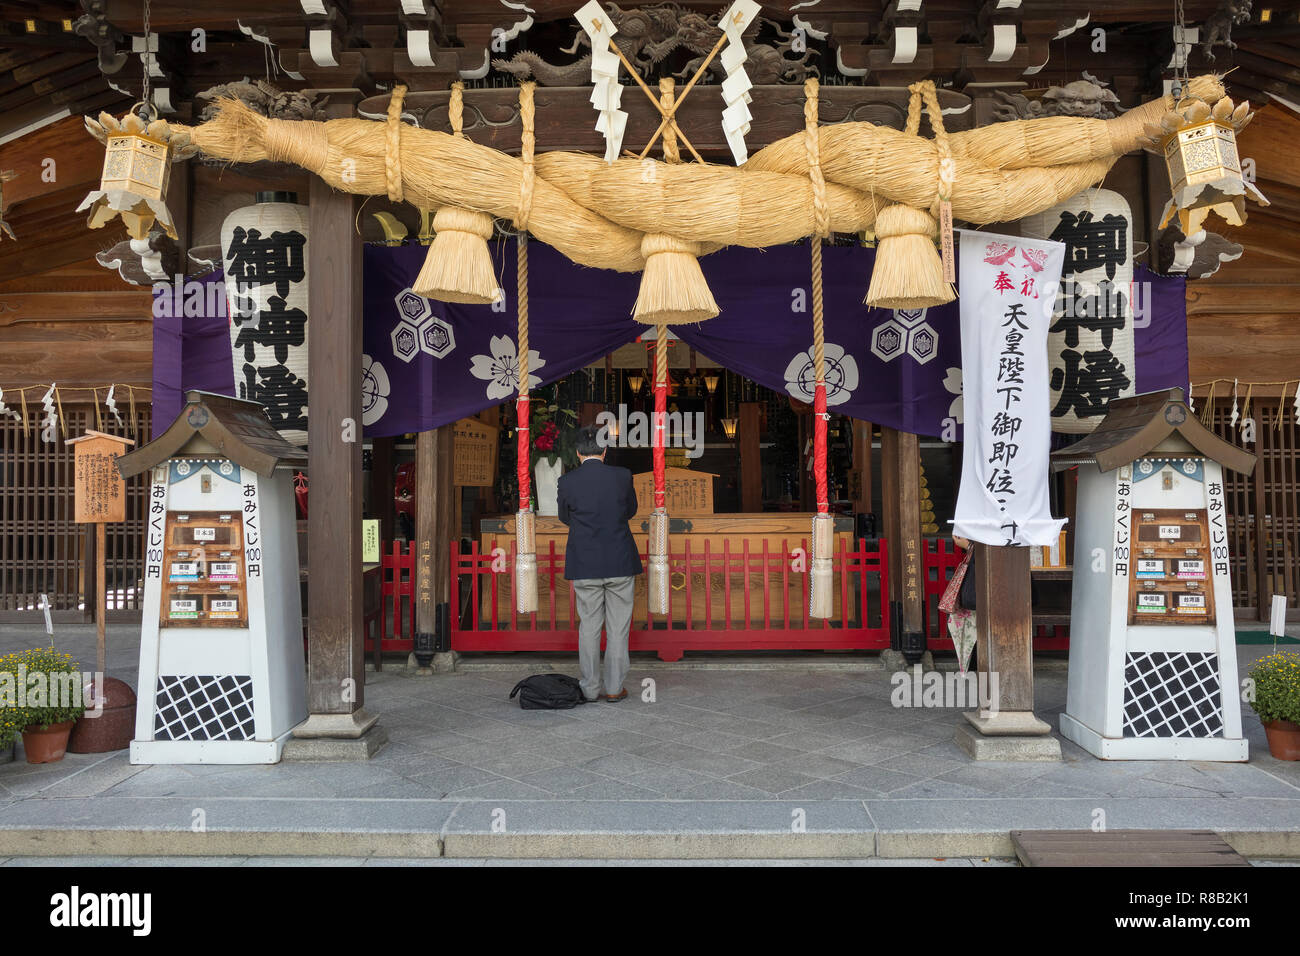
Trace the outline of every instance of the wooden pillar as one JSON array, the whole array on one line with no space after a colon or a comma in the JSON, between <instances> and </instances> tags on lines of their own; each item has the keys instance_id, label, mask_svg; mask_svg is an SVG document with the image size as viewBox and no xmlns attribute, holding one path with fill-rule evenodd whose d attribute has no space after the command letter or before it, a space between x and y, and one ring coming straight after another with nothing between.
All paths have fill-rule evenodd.
<instances>
[{"instance_id":1,"label":"wooden pillar","mask_svg":"<svg viewBox=\"0 0 1300 956\"><path fill-rule=\"evenodd\" d=\"M762 474L760 458L760 409L758 403L742 403L739 407L739 416L737 432L740 466L740 512L755 513L762 511Z\"/></svg>"},{"instance_id":2,"label":"wooden pillar","mask_svg":"<svg viewBox=\"0 0 1300 956\"><path fill-rule=\"evenodd\" d=\"M428 668L437 650L438 605L449 601L449 548L452 535L459 532L459 516L454 516L455 503L453 443L453 424L447 424L436 429L419 433L416 445L416 537L417 547L416 570L416 630L415 651L419 667Z\"/></svg>"},{"instance_id":3,"label":"wooden pillar","mask_svg":"<svg viewBox=\"0 0 1300 956\"><path fill-rule=\"evenodd\" d=\"M335 190L318 177L311 177L310 202L308 359L311 370L308 435L310 495L308 530L309 651L307 684L309 720L294 731L297 737L361 737L377 720L364 712L364 637L362 625L361 523L362 494L360 357L362 352L361 245L354 231L354 196ZM353 98L335 95L327 108L327 119L353 116Z\"/></svg>"},{"instance_id":4,"label":"wooden pillar","mask_svg":"<svg viewBox=\"0 0 1300 956\"><path fill-rule=\"evenodd\" d=\"M897 630L899 649L911 660L918 659L925 649L924 638L922 552L919 499L920 478L919 441L917 435L882 426L882 509L884 513L884 533L888 540L890 599L899 618Z\"/></svg>"},{"instance_id":5,"label":"wooden pillar","mask_svg":"<svg viewBox=\"0 0 1300 956\"><path fill-rule=\"evenodd\" d=\"M1032 631L1030 565L1030 549L1026 547L1000 547L976 543L973 564L976 576L976 617L978 633L978 669L981 677L996 672L998 684L998 709L1000 713L1032 712L1034 703L1032 659Z\"/></svg>"},{"instance_id":6,"label":"wooden pillar","mask_svg":"<svg viewBox=\"0 0 1300 956\"><path fill-rule=\"evenodd\" d=\"M853 419L853 468L858 477L853 503L854 511L863 514L873 512L873 435L874 427L871 422Z\"/></svg>"}]
</instances>

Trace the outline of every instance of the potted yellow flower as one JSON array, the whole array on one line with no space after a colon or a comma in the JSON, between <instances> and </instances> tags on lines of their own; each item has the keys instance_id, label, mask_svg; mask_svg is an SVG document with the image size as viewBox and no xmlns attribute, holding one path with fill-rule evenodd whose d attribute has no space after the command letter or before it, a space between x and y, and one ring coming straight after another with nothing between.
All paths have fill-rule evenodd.
<instances>
[{"instance_id":1,"label":"potted yellow flower","mask_svg":"<svg viewBox=\"0 0 1300 956\"><path fill-rule=\"evenodd\" d=\"M1266 656L1257 661L1250 674L1253 685L1254 698L1251 703L1265 728L1271 754L1279 760L1300 760L1300 654L1293 652L1281 652Z\"/></svg>"},{"instance_id":2,"label":"potted yellow flower","mask_svg":"<svg viewBox=\"0 0 1300 956\"><path fill-rule=\"evenodd\" d=\"M76 719L85 711L83 677L70 655L58 652L51 648L37 648L0 657L0 717L0 728L11 725L21 732L27 763L46 763L61 760L66 752L68 738ZM5 730L0 729L0 741Z\"/></svg>"}]
</instances>

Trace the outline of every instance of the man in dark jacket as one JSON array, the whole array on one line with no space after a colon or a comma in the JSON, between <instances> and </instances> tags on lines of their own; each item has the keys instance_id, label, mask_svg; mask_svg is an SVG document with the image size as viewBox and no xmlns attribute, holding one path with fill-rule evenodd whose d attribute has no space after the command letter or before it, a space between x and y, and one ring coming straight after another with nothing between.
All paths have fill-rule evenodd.
<instances>
[{"instance_id":1,"label":"man in dark jacket","mask_svg":"<svg viewBox=\"0 0 1300 956\"><path fill-rule=\"evenodd\" d=\"M628 523L637 511L637 499L629 469L604 464L605 451L593 425L579 429L575 447L581 463L576 470L562 475L558 483L558 517L569 529L565 560L565 579L573 580L580 619L579 652L582 690L589 701L601 696L600 649L601 632L605 630L604 700L619 701L628 695L623 685L629 666L628 642L633 606L635 577L642 572L642 563Z\"/></svg>"}]
</instances>

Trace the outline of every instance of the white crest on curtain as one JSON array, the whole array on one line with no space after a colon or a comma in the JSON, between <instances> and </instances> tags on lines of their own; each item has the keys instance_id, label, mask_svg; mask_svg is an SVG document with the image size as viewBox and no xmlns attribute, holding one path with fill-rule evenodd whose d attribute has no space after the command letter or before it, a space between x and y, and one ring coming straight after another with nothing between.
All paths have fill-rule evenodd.
<instances>
[{"instance_id":1,"label":"white crest on curtain","mask_svg":"<svg viewBox=\"0 0 1300 956\"><path fill-rule=\"evenodd\" d=\"M476 355L472 357L470 372L477 378L487 381L486 394L487 398L494 401L500 401L516 396L519 389L519 365L516 341L507 335L493 336L490 341L490 355ZM529 373L528 388L533 388L541 384L541 378L533 372L544 366L545 361L536 350L530 348L528 357Z\"/></svg>"}]
</instances>

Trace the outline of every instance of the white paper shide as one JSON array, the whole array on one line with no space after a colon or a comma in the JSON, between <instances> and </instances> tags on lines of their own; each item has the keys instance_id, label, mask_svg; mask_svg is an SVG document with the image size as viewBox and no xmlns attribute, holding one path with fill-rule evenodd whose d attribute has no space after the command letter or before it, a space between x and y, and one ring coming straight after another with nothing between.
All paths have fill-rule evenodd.
<instances>
[{"instance_id":1,"label":"white paper shide","mask_svg":"<svg viewBox=\"0 0 1300 956\"><path fill-rule=\"evenodd\" d=\"M744 68L747 57L742 34L762 9L755 0L736 0L723 17L720 24L726 36L726 43L719 56L727 77L720 86L725 104L722 114L722 128L737 165L742 165L748 160L747 147L744 138L751 128L752 115L747 105L752 101L750 91L752 84Z\"/></svg>"},{"instance_id":2,"label":"white paper shide","mask_svg":"<svg viewBox=\"0 0 1300 956\"><path fill-rule=\"evenodd\" d=\"M626 127L627 113L620 109L623 88L618 79L619 57L612 45L612 39L618 29L596 0L591 0L576 12L575 18L591 41L591 72L593 87L590 101L599 114L594 128L606 138L605 162L611 163L618 157Z\"/></svg>"}]
</instances>

